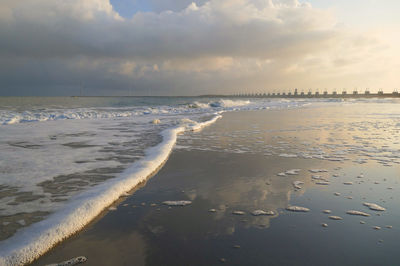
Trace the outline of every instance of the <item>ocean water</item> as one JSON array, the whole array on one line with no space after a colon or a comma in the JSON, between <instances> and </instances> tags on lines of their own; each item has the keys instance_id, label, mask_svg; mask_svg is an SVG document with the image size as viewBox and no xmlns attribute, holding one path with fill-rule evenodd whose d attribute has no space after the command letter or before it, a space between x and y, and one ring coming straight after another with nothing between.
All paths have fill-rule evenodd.
<instances>
[{"instance_id":1,"label":"ocean water","mask_svg":"<svg viewBox=\"0 0 400 266\"><path fill-rule=\"evenodd\" d=\"M60 241L83 227L117 199L124 195L158 169L167 159L180 133L198 130L216 121L224 112L245 110L301 108L318 103L312 100L200 98L158 97L130 97L110 98L106 97L12 98L7 97L0 100L0 264L23 263L31 261Z\"/></svg>"},{"instance_id":2,"label":"ocean water","mask_svg":"<svg viewBox=\"0 0 400 266\"><path fill-rule=\"evenodd\" d=\"M290 109L225 112L218 121L200 131L186 131L178 137L175 147L166 164L131 196L124 198L112 205L111 209L81 232L65 241L40 258L34 265L45 265L83 255L88 258L87 265L219 265L223 262L228 265L399 265L398 242L400 235L399 179L400 167L400 112L396 101L370 101L316 102L294 109ZM186 206L168 206L165 201L191 201ZM293 212L286 209L290 206L308 207L309 212ZM379 211L369 208L365 203L374 203L386 209ZM367 216L351 215L347 213L352 210L362 212Z\"/></svg>"}]
</instances>

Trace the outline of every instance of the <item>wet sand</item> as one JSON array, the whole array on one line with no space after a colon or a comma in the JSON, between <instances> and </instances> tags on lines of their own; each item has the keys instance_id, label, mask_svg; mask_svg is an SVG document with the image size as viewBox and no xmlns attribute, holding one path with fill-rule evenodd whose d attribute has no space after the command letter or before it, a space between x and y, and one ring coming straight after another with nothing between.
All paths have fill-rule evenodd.
<instances>
[{"instance_id":1,"label":"wet sand","mask_svg":"<svg viewBox=\"0 0 400 266\"><path fill-rule=\"evenodd\" d=\"M232 265L400 265L400 257L397 251L400 234L399 177L400 169L397 155L399 132L397 116L387 114L394 109L393 105L360 104L281 111L258 111L226 113L221 120L199 132L191 132L180 137L176 148L163 168L142 187L129 196L115 204L116 209L106 211L82 231L57 246L38 260L32 265L43 265L62 261L79 256L86 256L89 260L83 265L218 265L222 263ZM185 206L169 206L162 203L170 200L186 200L192 203ZM362 204L369 201L385 207L386 211L375 211ZM310 208L309 212L293 212L285 209L290 206ZM347 214L350 209L371 214L367 217ZM251 214L255 210L273 211L273 214L256 216ZM330 215L343 220L329 219ZM322 210L330 210L329 215Z\"/></svg>"}]
</instances>

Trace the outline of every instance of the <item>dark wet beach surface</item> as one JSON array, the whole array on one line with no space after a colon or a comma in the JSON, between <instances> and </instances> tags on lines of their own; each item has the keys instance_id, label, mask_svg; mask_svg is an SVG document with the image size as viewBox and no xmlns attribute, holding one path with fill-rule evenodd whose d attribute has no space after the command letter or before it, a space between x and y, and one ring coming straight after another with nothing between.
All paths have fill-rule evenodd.
<instances>
[{"instance_id":1,"label":"dark wet beach surface","mask_svg":"<svg viewBox=\"0 0 400 266\"><path fill-rule=\"evenodd\" d=\"M200 132L189 133L181 137L165 166L141 188L118 204L116 210L106 212L84 230L63 242L33 264L37 265L58 262L82 255L89 258L85 265L219 265L223 262L227 265L399 265L398 243L400 223L399 190L399 167L396 149L396 118L364 117L360 109L348 106L348 111L333 107L299 110L226 113L220 121ZM161 203L168 200L191 200L192 204L185 206L170 207ZM309 208L311 212L295 213L284 210L290 204ZM363 202L373 202L385 207L386 211L381 212L373 211L364 206ZM273 216L254 216L250 213L257 209L275 211ZM369 213L370 217L352 216L345 213L349 210L357 210ZM311 175L319 175L329 181L329 185L318 185ZM297 175L276 175L292 169L301 169ZM293 181L302 181L301 189L294 189ZM310 169L326 169L328 172L312 173ZM329 215L341 216L343 220L330 220ZM245 215L233 215L232 211L244 211ZM324 209L332 210L332 214L323 214ZM372 226L380 226L381 230L374 230ZM328 227L322 227L321 223L326 223ZM344 182L354 182L345 186Z\"/></svg>"}]
</instances>

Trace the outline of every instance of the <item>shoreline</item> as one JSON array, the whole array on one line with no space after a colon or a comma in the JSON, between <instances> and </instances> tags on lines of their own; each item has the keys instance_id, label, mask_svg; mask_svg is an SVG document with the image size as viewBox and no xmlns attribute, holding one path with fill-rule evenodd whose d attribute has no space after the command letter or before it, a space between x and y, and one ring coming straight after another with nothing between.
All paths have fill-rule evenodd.
<instances>
[{"instance_id":1,"label":"shoreline","mask_svg":"<svg viewBox=\"0 0 400 266\"><path fill-rule=\"evenodd\" d=\"M167 160L174 144L178 134L184 131L183 127L179 127L162 132L163 138L163 142L158 145L147 150L147 157L135 163L127 169L118 177L107 182L101 184L85 192L70 200L66 207L61 210L51 214L48 218L23 229L1 243L2 249L0 256L0 264L6 265L23 264L27 264L32 262L51 249L53 246L81 230L110 206L120 199L122 195L127 193L156 173ZM86 216L84 220L77 221L76 216L81 217L82 215ZM85 198L82 206L81 198Z\"/></svg>"},{"instance_id":2,"label":"shoreline","mask_svg":"<svg viewBox=\"0 0 400 266\"><path fill-rule=\"evenodd\" d=\"M321 114L314 109L300 110L230 112L212 126L200 132L186 133L178 140L177 145L164 167L140 189L120 203L117 209L109 212L101 219L72 238L61 243L33 264L38 265L60 261L83 255L88 257L87 265L109 264L122 265L192 265L219 264L221 259L233 265L262 265L266 263L289 263L296 265L325 264L330 265L363 263L370 266L378 261L384 263L397 261L395 255L398 232L394 216L397 197L391 190L385 190L388 186L398 187L395 174L399 166L395 164L391 167L379 166L379 161L372 160L364 164L355 163L353 156L341 161L317 158L318 152L313 146L336 150L329 140L330 133L335 133L335 138L351 148L358 142L347 135L347 131L331 131L326 124L319 122L312 128L314 121L299 122L298 116L303 117L311 114L325 121L329 110ZM361 218L345 214L348 209L360 210L374 214L364 208L362 202L368 200L387 207L388 212ZM167 200L190 200L191 204L179 207L169 207L161 203ZM304 148L314 151L316 157L311 159L289 156L297 148L297 154L302 154ZM322 169L320 175L329 181L330 185L320 185L311 177L317 169ZM285 210L288 205L304 206L311 210L306 213L296 213ZM274 216L255 216L250 213L257 209L274 211ZM321 211L329 208L333 215L340 216L344 220L334 221ZM375 176L383 173L387 180L379 179L383 187L374 184ZM293 186L293 181L305 182L300 190ZM265 151L259 141L265 131ZM295 176L289 169L302 169ZM377 224L383 229L379 231L370 228ZM351 109L346 109L349 115L359 114ZM252 125L258 121L269 121L265 124ZM356 177L361 172L365 174L362 180ZM393 225L393 229L386 229L384 224ZM354 183L350 186L343 184L350 180ZM243 211L241 215L234 215L234 211ZM352 253L342 253L352 247ZM333 193L338 191L342 193L339 197ZM366 225L360 224L360 219L365 220ZM333 106L332 111L342 108ZM286 170L289 174L279 175ZM343 115L337 115L340 122ZM302 259L306 253L308 260ZM321 223L330 225L324 228ZM347 254L338 257L337 253ZM355 126L350 119L349 125ZM334 123L329 128L336 128Z\"/></svg>"},{"instance_id":3,"label":"shoreline","mask_svg":"<svg viewBox=\"0 0 400 266\"><path fill-rule=\"evenodd\" d=\"M196 131L213 123L221 117L219 114L215 114L213 118L208 121L190 125L174 127L161 132L163 140L160 144L149 148L145 151L146 157L126 169L117 177L94 187L71 199L63 209L52 214L45 219L21 230L9 238L1 242L0 261L0 265L26 264L31 263L50 250L59 243L81 231L89 224L122 198L141 184L145 182L159 171L166 162L177 140L178 135L188 130Z\"/></svg>"}]
</instances>

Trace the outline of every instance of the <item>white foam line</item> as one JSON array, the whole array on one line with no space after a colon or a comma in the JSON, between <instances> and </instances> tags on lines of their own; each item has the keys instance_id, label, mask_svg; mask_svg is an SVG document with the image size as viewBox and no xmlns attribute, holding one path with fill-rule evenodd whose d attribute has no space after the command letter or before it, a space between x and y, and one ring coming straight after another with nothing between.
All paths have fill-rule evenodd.
<instances>
[{"instance_id":1,"label":"white foam line","mask_svg":"<svg viewBox=\"0 0 400 266\"><path fill-rule=\"evenodd\" d=\"M213 114L216 115L210 120L200 123L196 123L195 125L191 125L189 128L189 130L194 131L200 130L201 129L212 124L218 120L218 119L222 117L222 116L219 114L223 112L221 112Z\"/></svg>"},{"instance_id":2,"label":"white foam line","mask_svg":"<svg viewBox=\"0 0 400 266\"><path fill-rule=\"evenodd\" d=\"M34 224L18 232L12 237L0 243L0 265L16 265L27 264L42 255L56 244L61 241L80 230L120 197L129 191L159 169L168 158L176 142L178 134L183 132L187 129L192 130L198 130L213 123L222 116L216 115L213 119L196 125L192 125L187 128L181 126L162 131L163 142L146 150L146 157L135 163L127 169L119 176L101 184L71 199L63 209L54 213L44 220Z\"/></svg>"}]
</instances>

